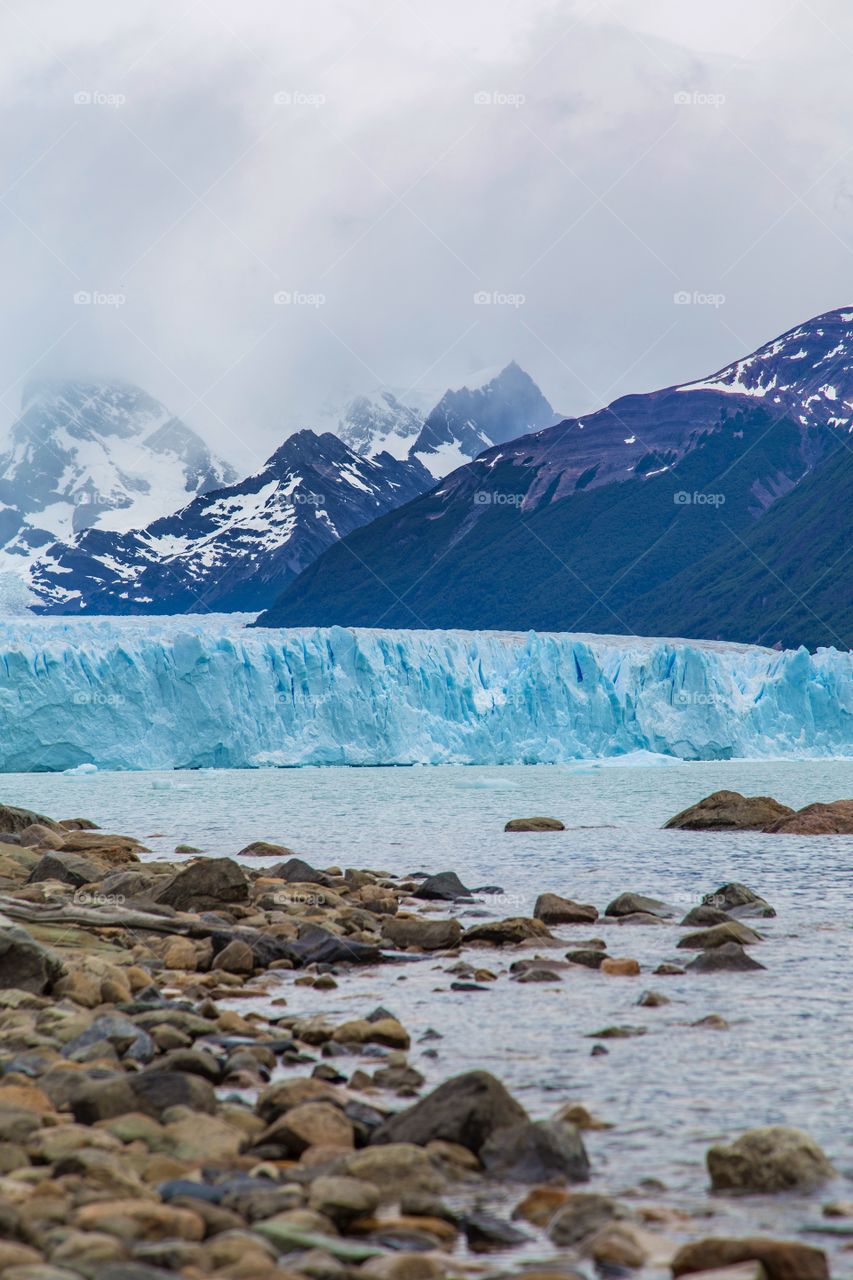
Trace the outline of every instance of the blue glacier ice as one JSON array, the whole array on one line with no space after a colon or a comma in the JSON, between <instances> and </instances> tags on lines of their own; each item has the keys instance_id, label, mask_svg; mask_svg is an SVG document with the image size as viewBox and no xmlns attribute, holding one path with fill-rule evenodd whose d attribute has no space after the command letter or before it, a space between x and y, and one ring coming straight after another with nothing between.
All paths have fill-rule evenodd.
<instances>
[{"instance_id":1,"label":"blue glacier ice","mask_svg":"<svg viewBox=\"0 0 853 1280\"><path fill-rule=\"evenodd\" d=\"M778 651L727 644L585 635L331 629L245 630L245 615L166 618L12 618L0 622L0 770L135 769L317 765L558 763L643 752L686 759L853 755L853 656L845 651Z\"/></svg>"}]
</instances>

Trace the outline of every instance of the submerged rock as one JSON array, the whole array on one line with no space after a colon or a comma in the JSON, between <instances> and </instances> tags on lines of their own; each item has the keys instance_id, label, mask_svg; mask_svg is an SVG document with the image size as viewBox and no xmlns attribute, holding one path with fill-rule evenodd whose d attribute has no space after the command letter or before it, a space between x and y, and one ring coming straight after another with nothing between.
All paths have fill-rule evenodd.
<instances>
[{"instance_id":1,"label":"submerged rock","mask_svg":"<svg viewBox=\"0 0 853 1280\"><path fill-rule=\"evenodd\" d=\"M501 1127L488 1139L479 1152L484 1167L491 1176L513 1182L546 1183L556 1179L565 1179L571 1182L588 1181L590 1169L588 1157L579 1132L572 1125L560 1122L546 1121L533 1122L525 1120L509 1127Z\"/></svg>"},{"instance_id":2,"label":"submerged rock","mask_svg":"<svg viewBox=\"0 0 853 1280\"><path fill-rule=\"evenodd\" d=\"M775 917L776 913L773 907L763 898L740 882L727 882L711 894L706 895L703 899L703 906L718 908L729 914L741 916Z\"/></svg>"},{"instance_id":3,"label":"submerged rock","mask_svg":"<svg viewBox=\"0 0 853 1280\"><path fill-rule=\"evenodd\" d=\"M664 829L701 830L713 831L740 830L765 831L771 824L794 814L794 810L770 797L764 796L747 797L735 791L722 790L712 794L676 815L664 824Z\"/></svg>"},{"instance_id":4,"label":"submerged rock","mask_svg":"<svg viewBox=\"0 0 853 1280\"><path fill-rule=\"evenodd\" d=\"M532 939L547 940L552 938L550 931L542 921L526 917L516 917L498 921L487 921L466 930L462 939L464 943L483 942L496 946L513 945Z\"/></svg>"},{"instance_id":5,"label":"submerged rock","mask_svg":"<svg viewBox=\"0 0 853 1280\"><path fill-rule=\"evenodd\" d=\"M537 898L532 916L548 925L594 923L598 918L598 910L594 905L581 904L553 893L543 893Z\"/></svg>"},{"instance_id":6,"label":"submerged rock","mask_svg":"<svg viewBox=\"0 0 853 1280\"><path fill-rule=\"evenodd\" d=\"M414 892L414 897L426 900L446 901L471 900L471 891L464 885L455 872L448 871L426 877Z\"/></svg>"},{"instance_id":7,"label":"submerged rock","mask_svg":"<svg viewBox=\"0 0 853 1280\"><path fill-rule=\"evenodd\" d=\"M702 1273L733 1266L741 1262L756 1261L760 1263L768 1280L830 1280L830 1273L826 1256L822 1251L799 1242L774 1240L767 1238L708 1238L683 1246L672 1261L673 1277L694 1276L699 1280Z\"/></svg>"},{"instance_id":8,"label":"submerged rock","mask_svg":"<svg viewBox=\"0 0 853 1280\"><path fill-rule=\"evenodd\" d=\"M425 951L451 949L457 947L462 937L462 927L456 919L441 920L427 919L418 916L398 915L394 917L384 917L382 924L383 938L397 948L417 947Z\"/></svg>"},{"instance_id":9,"label":"submerged rock","mask_svg":"<svg viewBox=\"0 0 853 1280\"><path fill-rule=\"evenodd\" d=\"M532 832L555 831L565 831L565 826L561 820L550 817L535 816L535 817L513 819L507 822L504 828L505 832Z\"/></svg>"},{"instance_id":10,"label":"submerged rock","mask_svg":"<svg viewBox=\"0 0 853 1280\"><path fill-rule=\"evenodd\" d=\"M677 945L678 949L709 950L721 947L729 943L736 943L742 946L754 945L762 940L760 935L745 925L736 921L731 920L686 935L679 940Z\"/></svg>"},{"instance_id":11,"label":"submerged rock","mask_svg":"<svg viewBox=\"0 0 853 1280\"><path fill-rule=\"evenodd\" d=\"M612 917L622 917L641 913L664 918L669 918L675 916L675 911L665 903L659 900L636 893L627 892L620 895L609 903L605 910L605 915Z\"/></svg>"},{"instance_id":12,"label":"submerged rock","mask_svg":"<svg viewBox=\"0 0 853 1280\"><path fill-rule=\"evenodd\" d=\"M717 1190L735 1190L770 1193L795 1189L812 1190L834 1176L833 1166L815 1141L804 1131L783 1126L769 1126L749 1130L731 1144L712 1147L707 1153L706 1160L713 1188Z\"/></svg>"},{"instance_id":13,"label":"submerged rock","mask_svg":"<svg viewBox=\"0 0 853 1280\"><path fill-rule=\"evenodd\" d=\"M733 971L765 970L765 966L753 959L739 943L730 941L709 950L703 951L686 966L687 972L702 973ZM656 972L661 972L660 966Z\"/></svg>"}]
</instances>

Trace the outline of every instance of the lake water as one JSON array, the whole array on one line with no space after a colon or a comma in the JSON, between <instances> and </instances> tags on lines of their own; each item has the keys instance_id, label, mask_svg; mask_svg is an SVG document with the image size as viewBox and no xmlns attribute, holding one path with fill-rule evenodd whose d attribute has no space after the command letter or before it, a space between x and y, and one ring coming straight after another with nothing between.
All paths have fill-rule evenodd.
<instances>
[{"instance_id":1,"label":"lake water","mask_svg":"<svg viewBox=\"0 0 853 1280\"><path fill-rule=\"evenodd\" d=\"M589 1186L616 1194L654 1177L667 1188L646 1198L709 1214L707 1234L765 1232L792 1236L807 1222L820 1221L823 1201L853 1198L853 1023L850 1013L850 979L853 957L853 839L669 832L659 828L669 816L717 788L769 794L791 805L853 796L853 761L732 762L641 766L589 763L559 767L262 770L156 774L6 775L0 781L1 799L61 817L86 815L106 827L144 837L153 853L168 854L186 841L212 854L234 854L253 838L283 842L316 864L381 868L395 872L456 870L468 885L500 884L505 898L459 911L463 924L476 911L502 916L530 913L536 894L547 889L603 908L617 893L630 889L661 897L684 911L728 879L742 881L774 903L778 918L756 923L767 939L754 950L767 972L654 978L650 971L663 960L686 961L676 928L602 925L557 929L568 945L594 934L606 938L610 954L635 956L644 968L639 979L619 979L579 970L555 985L510 983L507 972L514 956L491 949L471 954L499 975L484 993L451 992L447 960L390 966L348 976L330 993L295 986L287 973L270 980L291 1011L324 1012L333 1018L359 1016L382 1002L401 1018L414 1036L411 1060L433 1082L477 1064L503 1078L534 1115L546 1115L567 1100L579 1100L615 1127L585 1136L595 1176ZM706 1147L755 1126L776 1123L804 1127L820 1142L840 1170L837 1183L812 1196L737 1199L707 1196ZM537 813L559 816L568 826L564 833L510 836L502 831L506 819ZM611 1024L643 1025L647 1035L608 1043L609 1055L591 1057L591 1033ZM424 1057L416 1038L432 1025L443 1033L437 1060ZM636 999L647 987L665 992L672 1002L661 1008L638 1008ZM689 1025L711 1013L723 1016L730 1028L720 1032ZM851 1254L836 1253L835 1276L853 1276Z\"/></svg>"}]
</instances>

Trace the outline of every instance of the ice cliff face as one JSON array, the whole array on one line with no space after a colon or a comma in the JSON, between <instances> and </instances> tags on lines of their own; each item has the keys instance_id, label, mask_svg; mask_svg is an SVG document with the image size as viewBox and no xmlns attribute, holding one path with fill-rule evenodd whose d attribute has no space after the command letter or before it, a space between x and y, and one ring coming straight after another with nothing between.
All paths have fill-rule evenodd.
<instances>
[{"instance_id":1,"label":"ice cliff face","mask_svg":"<svg viewBox=\"0 0 853 1280\"><path fill-rule=\"evenodd\" d=\"M570 635L329 629L272 631L241 629L241 615L159 619L17 620L0 624L0 771L62 770L88 764L106 770L315 764L552 763L645 750L690 759L792 755L853 755L853 656L832 650L784 652L726 645Z\"/></svg>"}]
</instances>

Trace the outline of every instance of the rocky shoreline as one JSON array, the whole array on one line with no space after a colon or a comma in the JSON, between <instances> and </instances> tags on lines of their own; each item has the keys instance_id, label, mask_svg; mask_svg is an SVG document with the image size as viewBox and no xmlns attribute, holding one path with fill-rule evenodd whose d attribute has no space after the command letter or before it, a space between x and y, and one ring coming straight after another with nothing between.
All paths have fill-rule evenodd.
<instances>
[{"instance_id":1,"label":"rocky shoreline","mask_svg":"<svg viewBox=\"0 0 853 1280\"><path fill-rule=\"evenodd\" d=\"M454 872L400 877L378 870L313 867L284 847L255 842L230 858L155 861L135 838L0 805L0 1046L0 1276L13 1280L161 1280L169 1276L231 1280L433 1280L466 1275L525 1275L527 1280L682 1275L733 1280L822 1280L830 1275L826 1254L811 1241L714 1235L704 1217L675 1212L648 1187L585 1189L598 1173L586 1147L599 1122L578 1099L567 1098L546 1117L535 1117L486 1070L451 1075L430 1092L411 1058L412 1036L393 1012L381 1006L344 1021L288 1013L288 989L307 986L319 994L345 987L353 972L424 961L440 965L454 990L477 992L495 983L560 983L582 972L603 983L637 980L642 968L630 954L631 926L681 927L672 961L670 940L653 972L659 986L637 992L639 1006L665 1006L668 975L691 973L761 971L761 923L776 913L761 895L734 881L712 889L684 915L658 899L626 890L600 910L544 888L530 917L484 915L466 928L455 913L499 888L468 889ZM817 1190L837 1175L828 1158L806 1133L780 1126L741 1132L706 1152L710 1185L720 1196ZM853 1202L826 1205L824 1230L853 1235ZM644 1029L618 1024L595 1033L592 1053ZM227 1006L266 993L270 1016ZM426 1055L441 1025L421 1037ZM619 939L613 954L600 933Z\"/></svg>"}]
</instances>

